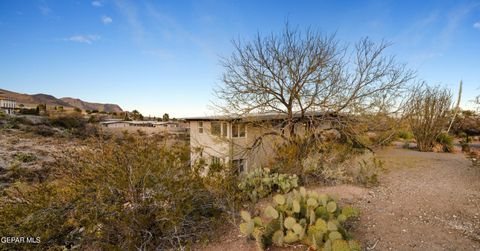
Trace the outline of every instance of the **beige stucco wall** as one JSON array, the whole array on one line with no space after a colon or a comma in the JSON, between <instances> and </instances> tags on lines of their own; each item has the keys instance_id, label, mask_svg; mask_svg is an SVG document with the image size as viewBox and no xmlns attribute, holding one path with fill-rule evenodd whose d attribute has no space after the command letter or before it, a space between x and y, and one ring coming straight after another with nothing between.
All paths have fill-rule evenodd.
<instances>
[{"instance_id":1,"label":"beige stucco wall","mask_svg":"<svg viewBox=\"0 0 480 251\"><path fill-rule=\"evenodd\" d=\"M210 164L211 155L223 159L227 164L231 160L240 159L244 159L245 170L251 170L255 168L263 166L271 160L275 146L280 142L272 136L266 137L262 145L254 150L250 149L256 138L262 135L266 130L256 127L251 124L246 124L246 132L245 137L232 137L232 123L228 122L223 122L228 124L228 135L226 138L217 136L211 134L211 121L203 121L204 132L199 134L199 121L190 121L190 135L191 159L193 163L203 157L207 164ZM202 154L197 150L201 150Z\"/></svg>"},{"instance_id":2,"label":"beige stucco wall","mask_svg":"<svg viewBox=\"0 0 480 251\"><path fill-rule=\"evenodd\" d=\"M211 134L211 121L203 121L203 133L199 133L199 121L190 121L190 135L191 157L192 162L196 161L202 156L210 165L210 157L213 156L223 159L227 164L230 160L230 149L229 138L231 134L231 126L228 122L228 137L226 138L219 137Z\"/></svg>"},{"instance_id":3,"label":"beige stucco wall","mask_svg":"<svg viewBox=\"0 0 480 251\"><path fill-rule=\"evenodd\" d=\"M211 132L211 121L203 121L204 133L199 133L198 127L199 121L190 121L190 132L191 160L194 162L203 156L208 165L210 162L210 156L215 156L223 159L225 163L229 163L230 159L245 159L245 170L249 171L255 168L265 167L273 160L276 149L283 143L283 139L278 136L272 135L264 136L268 133L277 130L270 127L261 127L252 123L246 123L246 136L243 138L231 138L232 123L228 122L228 137L224 138L212 135ZM297 124L295 129L297 133L301 133L305 131L305 126L302 124ZM251 148L257 139L263 137L262 143L254 149ZM316 129L321 130L330 127L330 123L324 123ZM202 156L200 154L196 149L202 149Z\"/></svg>"}]
</instances>

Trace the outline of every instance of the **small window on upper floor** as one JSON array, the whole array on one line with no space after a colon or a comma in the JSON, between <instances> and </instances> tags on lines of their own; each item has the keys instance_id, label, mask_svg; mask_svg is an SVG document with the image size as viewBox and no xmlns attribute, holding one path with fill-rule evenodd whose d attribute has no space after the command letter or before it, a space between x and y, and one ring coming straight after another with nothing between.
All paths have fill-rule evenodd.
<instances>
[{"instance_id":1,"label":"small window on upper floor","mask_svg":"<svg viewBox=\"0 0 480 251\"><path fill-rule=\"evenodd\" d=\"M240 123L236 124L233 124L232 127L232 137L245 137L246 132L246 128L244 123Z\"/></svg>"},{"instance_id":2,"label":"small window on upper floor","mask_svg":"<svg viewBox=\"0 0 480 251\"><path fill-rule=\"evenodd\" d=\"M223 122L222 125L222 137L228 137L228 124L225 122Z\"/></svg>"},{"instance_id":3,"label":"small window on upper floor","mask_svg":"<svg viewBox=\"0 0 480 251\"><path fill-rule=\"evenodd\" d=\"M220 122L216 121L212 121L211 124L211 134L216 136L220 136L221 132L221 126Z\"/></svg>"},{"instance_id":4,"label":"small window on upper floor","mask_svg":"<svg viewBox=\"0 0 480 251\"><path fill-rule=\"evenodd\" d=\"M228 136L228 123L224 122L215 121L211 122L211 131L212 135L226 137Z\"/></svg>"},{"instance_id":5,"label":"small window on upper floor","mask_svg":"<svg viewBox=\"0 0 480 251\"><path fill-rule=\"evenodd\" d=\"M199 133L203 133L204 131L203 122L199 121L201 122L198 122L198 131Z\"/></svg>"}]
</instances>

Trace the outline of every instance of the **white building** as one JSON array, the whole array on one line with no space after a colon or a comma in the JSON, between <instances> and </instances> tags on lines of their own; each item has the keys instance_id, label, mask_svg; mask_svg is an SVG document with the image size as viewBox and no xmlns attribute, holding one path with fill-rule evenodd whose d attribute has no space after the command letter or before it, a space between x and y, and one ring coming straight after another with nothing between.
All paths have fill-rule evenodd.
<instances>
[{"instance_id":1,"label":"white building","mask_svg":"<svg viewBox=\"0 0 480 251\"><path fill-rule=\"evenodd\" d=\"M175 122L170 121L170 122L144 121L134 121L112 120L103 121L99 123L106 128L118 129L116 130L135 132L139 130L148 133L159 133L180 134L188 134L188 129L182 126L181 123Z\"/></svg>"},{"instance_id":2,"label":"white building","mask_svg":"<svg viewBox=\"0 0 480 251\"><path fill-rule=\"evenodd\" d=\"M122 128L129 127L130 125L128 121L114 120L116 121L104 121L100 122L101 125L108 128Z\"/></svg>"},{"instance_id":3,"label":"white building","mask_svg":"<svg viewBox=\"0 0 480 251\"><path fill-rule=\"evenodd\" d=\"M281 124L285 118L284 114L269 113L267 114L261 114L251 115L247 117L236 117L214 116L187 118L186 119L190 124L190 138L191 158L192 164L203 159L207 165L217 163L221 163L226 165L230 165L239 172L247 171L264 166L270 162L277 148L284 141L274 133L280 133ZM298 121L294 130L298 132L304 129L305 123ZM261 147L256 147L260 142L261 139Z\"/></svg>"},{"instance_id":4,"label":"white building","mask_svg":"<svg viewBox=\"0 0 480 251\"><path fill-rule=\"evenodd\" d=\"M0 109L6 114L13 114L16 107L16 102L15 100L2 97L0 97Z\"/></svg>"}]
</instances>

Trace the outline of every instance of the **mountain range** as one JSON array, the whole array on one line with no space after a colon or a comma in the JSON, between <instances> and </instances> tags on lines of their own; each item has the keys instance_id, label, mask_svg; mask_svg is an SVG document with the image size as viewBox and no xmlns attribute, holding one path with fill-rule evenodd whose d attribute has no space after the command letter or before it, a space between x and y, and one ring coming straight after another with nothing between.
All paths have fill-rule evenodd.
<instances>
[{"instance_id":1,"label":"mountain range","mask_svg":"<svg viewBox=\"0 0 480 251\"><path fill-rule=\"evenodd\" d=\"M21 103L26 106L35 106L40 104L44 104L48 106L58 106L78 108L84 110L95 110L109 112L122 112L123 110L120 106L116 104L112 104L94 103L85 101L75 98L68 97L62 98L57 98L51 95L43 94L33 94L33 95L18 93L11 91L0 89L0 97L5 97L16 101L18 107Z\"/></svg>"}]
</instances>

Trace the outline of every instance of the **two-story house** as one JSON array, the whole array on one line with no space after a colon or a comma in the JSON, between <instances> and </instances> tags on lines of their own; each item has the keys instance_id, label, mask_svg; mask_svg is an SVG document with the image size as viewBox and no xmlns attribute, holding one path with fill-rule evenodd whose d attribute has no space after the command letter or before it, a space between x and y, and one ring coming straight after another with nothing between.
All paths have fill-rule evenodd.
<instances>
[{"instance_id":1,"label":"two-story house","mask_svg":"<svg viewBox=\"0 0 480 251\"><path fill-rule=\"evenodd\" d=\"M16 107L16 102L15 100L4 97L0 97L0 109L6 114L13 114Z\"/></svg>"},{"instance_id":2,"label":"two-story house","mask_svg":"<svg viewBox=\"0 0 480 251\"><path fill-rule=\"evenodd\" d=\"M276 147L282 143L282 138L277 135L281 133L280 128L280 124L285 121L285 114L268 113L266 114L258 114L246 116L231 117L223 116L213 116L186 118L190 125L190 138L191 158L192 164L202 159L208 164L221 163L226 165L230 164L240 172L251 170L254 168L262 167L270 161L274 155ZM297 132L305 129L305 121L297 121L295 128Z\"/></svg>"}]
</instances>

